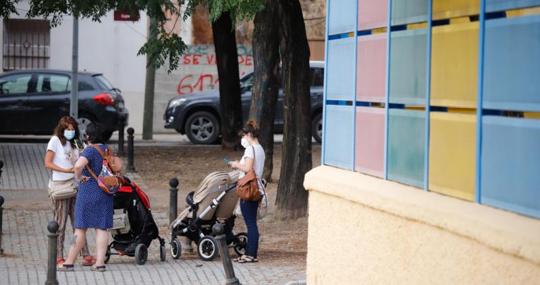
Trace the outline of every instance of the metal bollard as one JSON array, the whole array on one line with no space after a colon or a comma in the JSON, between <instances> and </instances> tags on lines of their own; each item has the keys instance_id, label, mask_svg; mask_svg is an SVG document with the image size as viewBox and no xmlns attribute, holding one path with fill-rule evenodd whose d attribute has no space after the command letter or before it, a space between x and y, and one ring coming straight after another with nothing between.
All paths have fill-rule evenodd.
<instances>
[{"instance_id":1,"label":"metal bollard","mask_svg":"<svg viewBox=\"0 0 540 285\"><path fill-rule=\"evenodd\" d=\"M170 224L176 219L177 215L177 206L178 188L179 182L177 178L173 178L169 180L170 190L170 195L169 216L169 224Z\"/></svg>"},{"instance_id":2,"label":"metal bollard","mask_svg":"<svg viewBox=\"0 0 540 285\"><path fill-rule=\"evenodd\" d=\"M234 270L231 259L229 255L228 248L226 242L226 236L224 233L224 224L216 223L212 228L213 233L217 242L219 253L221 257L224 268L226 280L226 285L239 285L241 284L235 276Z\"/></svg>"},{"instance_id":3,"label":"metal bollard","mask_svg":"<svg viewBox=\"0 0 540 285\"><path fill-rule=\"evenodd\" d=\"M57 233L59 226L56 221L49 221L47 228L49 232L48 236L49 240L48 253L48 258L47 279L45 285L58 285L57 277L56 258L58 233Z\"/></svg>"},{"instance_id":4,"label":"metal bollard","mask_svg":"<svg viewBox=\"0 0 540 285\"><path fill-rule=\"evenodd\" d=\"M127 129L128 137L127 152L128 150L128 163L127 170L133 172L135 171L134 162L134 129L130 127L130 128Z\"/></svg>"},{"instance_id":5,"label":"metal bollard","mask_svg":"<svg viewBox=\"0 0 540 285\"><path fill-rule=\"evenodd\" d=\"M1 195L0 198L0 255L1 257L4 253L2 246L3 227L3 207L4 199Z\"/></svg>"},{"instance_id":6,"label":"metal bollard","mask_svg":"<svg viewBox=\"0 0 540 285\"><path fill-rule=\"evenodd\" d=\"M124 151L124 131L125 125L121 124L118 130L118 137L119 135L118 142L118 155L122 156L125 154Z\"/></svg>"}]
</instances>

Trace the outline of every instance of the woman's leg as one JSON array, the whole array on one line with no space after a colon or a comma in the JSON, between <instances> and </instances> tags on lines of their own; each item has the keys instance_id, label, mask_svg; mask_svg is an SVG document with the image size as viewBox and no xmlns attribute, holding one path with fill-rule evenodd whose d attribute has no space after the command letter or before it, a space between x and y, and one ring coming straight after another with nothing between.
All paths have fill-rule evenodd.
<instances>
[{"instance_id":1,"label":"woman's leg","mask_svg":"<svg viewBox=\"0 0 540 285\"><path fill-rule=\"evenodd\" d=\"M62 200L52 200L54 208L54 218L56 222L57 222L59 226L58 230L57 249L57 258L63 258L64 243L65 237L65 231L67 220L69 213L69 205L70 199L66 199Z\"/></svg>"},{"instance_id":2,"label":"woman's leg","mask_svg":"<svg viewBox=\"0 0 540 285\"><path fill-rule=\"evenodd\" d=\"M259 239L259 233L257 223L257 215L258 201L245 201L241 200L240 203L241 210L247 229L248 239L248 243L246 249L246 255L257 258Z\"/></svg>"},{"instance_id":3,"label":"woman's leg","mask_svg":"<svg viewBox=\"0 0 540 285\"><path fill-rule=\"evenodd\" d=\"M109 236L109 232L107 230L97 229L96 230L96 261L95 266L100 266L104 265L104 262L107 249L108 245Z\"/></svg>"},{"instance_id":4,"label":"woman's leg","mask_svg":"<svg viewBox=\"0 0 540 285\"><path fill-rule=\"evenodd\" d=\"M69 209L68 214L69 212L69 217L72 227L73 227L75 219L74 220L74 215L76 199L74 198L68 200L70 200L69 204ZM88 244L85 238L85 242L81 252L81 254L83 257L88 256L90 255L88 247Z\"/></svg>"},{"instance_id":5,"label":"woman's leg","mask_svg":"<svg viewBox=\"0 0 540 285\"><path fill-rule=\"evenodd\" d=\"M71 265L74 264L75 260L76 260L77 256L83 247L86 242L86 229L75 229L72 246L71 247L69 251L68 256L65 262L65 264Z\"/></svg>"}]
</instances>

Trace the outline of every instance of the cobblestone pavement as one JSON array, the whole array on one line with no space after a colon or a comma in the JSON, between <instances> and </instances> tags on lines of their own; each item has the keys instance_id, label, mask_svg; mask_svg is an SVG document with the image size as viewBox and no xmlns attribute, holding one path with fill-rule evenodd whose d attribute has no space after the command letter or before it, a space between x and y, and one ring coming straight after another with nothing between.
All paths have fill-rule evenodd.
<instances>
[{"instance_id":1,"label":"cobblestone pavement","mask_svg":"<svg viewBox=\"0 0 540 285\"><path fill-rule=\"evenodd\" d=\"M49 176L48 172L43 165L43 160L46 149L46 144L38 143L0 143L0 158L4 163L2 177L0 183L0 189L46 189Z\"/></svg>"},{"instance_id":2,"label":"cobblestone pavement","mask_svg":"<svg viewBox=\"0 0 540 285\"><path fill-rule=\"evenodd\" d=\"M93 272L87 267L76 266L75 272L58 272L58 280L60 284L145 284L224 284L224 277L223 268L220 260L209 262L200 261L196 255L186 255L175 261L168 254L166 262L159 261L159 251L158 242L154 241L150 247L148 261L144 266L135 265L133 258L127 257L113 256L107 266L108 270L103 273ZM0 258L0 284L44 284L46 279L47 241L47 234L46 225L52 216L50 211L44 210L33 211L14 209L6 209L4 213L3 239L2 246L6 255ZM254 264L235 264L235 271L237 276L242 284L285 284L292 281L305 279L305 272L302 266L290 264L266 264L262 261ZM156 222L162 226L167 223L165 215L155 214ZM93 231L89 231L89 244L92 249L95 242ZM71 240L71 234L67 234L66 241Z\"/></svg>"}]
</instances>

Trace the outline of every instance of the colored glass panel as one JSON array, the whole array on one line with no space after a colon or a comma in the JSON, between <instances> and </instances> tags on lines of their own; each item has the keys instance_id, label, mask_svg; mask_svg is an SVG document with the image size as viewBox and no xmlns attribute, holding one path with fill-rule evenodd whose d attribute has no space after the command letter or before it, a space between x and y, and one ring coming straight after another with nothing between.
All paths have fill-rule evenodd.
<instances>
[{"instance_id":1,"label":"colored glass panel","mask_svg":"<svg viewBox=\"0 0 540 285\"><path fill-rule=\"evenodd\" d=\"M474 200L475 195L476 151L476 116L467 114L439 113L433 112L431 115L430 127L429 180L429 189L433 191L467 200Z\"/></svg>"},{"instance_id":2,"label":"colored glass panel","mask_svg":"<svg viewBox=\"0 0 540 285\"><path fill-rule=\"evenodd\" d=\"M365 107L358 107L356 110L356 135L355 154L356 158L355 163L355 170L358 171L376 176L383 177L384 173L384 133L385 109L381 108Z\"/></svg>"},{"instance_id":3,"label":"colored glass panel","mask_svg":"<svg viewBox=\"0 0 540 285\"><path fill-rule=\"evenodd\" d=\"M390 109L389 118L388 157L388 179L419 187L423 187L424 182L425 136L425 112L412 110L398 109Z\"/></svg>"},{"instance_id":4,"label":"colored glass panel","mask_svg":"<svg viewBox=\"0 0 540 285\"><path fill-rule=\"evenodd\" d=\"M423 22L423 21L427 21L428 13L428 0L392 0L392 24L395 25Z\"/></svg>"},{"instance_id":5,"label":"colored glass panel","mask_svg":"<svg viewBox=\"0 0 540 285\"><path fill-rule=\"evenodd\" d=\"M486 35L484 85L484 108L495 109L529 111L540 111L540 96L538 82L540 75L540 16L527 16L518 18L490 20L486 22Z\"/></svg>"},{"instance_id":6,"label":"colored glass panel","mask_svg":"<svg viewBox=\"0 0 540 285\"><path fill-rule=\"evenodd\" d=\"M501 11L512 9L523 8L527 7L540 6L540 0L486 0L486 11L488 12Z\"/></svg>"},{"instance_id":7,"label":"colored glass panel","mask_svg":"<svg viewBox=\"0 0 540 285\"><path fill-rule=\"evenodd\" d=\"M376 35L358 37L357 72L356 89L357 95L356 99L359 101L374 102L385 102L386 78L386 50L387 38L386 34L378 34Z\"/></svg>"},{"instance_id":8,"label":"colored glass panel","mask_svg":"<svg viewBox=\"0 0 540 285\"><path fill-rule=\"evenodd\" d=\"M480 4L480 0L433 0L433 19L442 19L479 14Z\"/></svg>"},{"instance_id":9,"label":"colored glass panel","mask_svg":"<svg viewBox=\"0 0 540 285\"><path fill-rule=\"evenodd\" d=\"M354 86L355 88L355 71L356 67L355 62L355 46L356 42L355 38L343 38L345 39L332 40L328 42L327 84L327 100L347 100L352 101L355 97Z\"/></svg>"},{"instance_id":10,"label":"colored glass panel","mask_svg":"<svg viewBox=\"0 0 540 285\"><path fill-rule=\"evenodd\" d=\"M358 0L358 30L363 30L375 28L386 27L387 25L387 1L375 0Z\"/></svg>"},{"instance_id":11,"label":"colored glass panel","mask_svg":"<svg viewBox=\"0 0 540 285\"><path fill-rule=\"evenodd\" d=\"M433 28L431 80L431 105L440 106L474 108L476 107L477 82L478 50L479 27L478 23L462 23L443 26Z\"/></svg>"},{"instance_id":12,"label":"colored glass panel","mask_svg":"<svg viewBox=\"0 0 540 285\"><path fill-rule=\"evenodd\" d=\"M394 103L413 104L424 105L425 101L426 79L426 30L406 30L408 31L392 32L391 36L392 41L390 59L390 102Z\"/></svg>"},{"instance_id":13,"label":"colored glass panel","mask_svg":"<svg viewBox=\"0 0 540 285\"><path fill-rule=\"evenodd\" d=\"M354 129L353 123L354 115L354 107L350 106L326 105L326 124L324 128L325 142L324 146L325 150L324 164L352 170L354 162L353 163L354 158L352 154L354 145L354 132L350 131Z\"/></svg>"},{"instance_id":14,"label":"colored glass panel","mask_svg":"<svg viewBox=\"0 0 540 285\"><path fill-rule=\"evenodd\" d=\"M540 174L540 121L516 118L485 116L483 120L482 163L481 199L483 203L533 216L540 217Z\"/></svg>"},{"instance_id":15,"label":"colored glass panel","mask_svg":"<svg viewBox=\"0 0 540 285\"><path fill-rule=\"evenodd\" d=\"M329 15L328 22L328 34L331 35L345 33L354 31L356 26L356 16L357 5L356 0L328 0L327 5L329 5L328 10Z\"/></svg>"}]
</instances>

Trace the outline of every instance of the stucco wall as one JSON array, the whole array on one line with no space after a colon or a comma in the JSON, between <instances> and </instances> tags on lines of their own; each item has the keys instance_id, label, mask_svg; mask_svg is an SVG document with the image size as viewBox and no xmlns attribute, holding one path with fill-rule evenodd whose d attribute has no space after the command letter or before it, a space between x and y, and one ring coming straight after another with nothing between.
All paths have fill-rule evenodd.
<instances>
[{"instance_id":1,"label":"stucco wall","mask_svg":"<svg viewBox=\"0 0 540 285\"><path fill-rule=\"evenodd\" d=\"M305 186L310 191L309 202L309 217L307 275L308 284L540 284L540 221L500 210L452 198L353 172L322 166L311 171L306 175Z\"/></svg>"}]
</instances>

